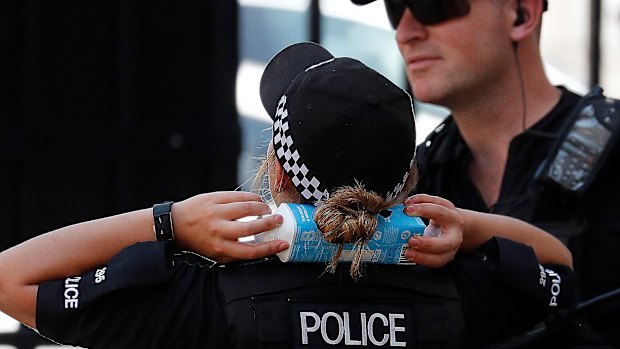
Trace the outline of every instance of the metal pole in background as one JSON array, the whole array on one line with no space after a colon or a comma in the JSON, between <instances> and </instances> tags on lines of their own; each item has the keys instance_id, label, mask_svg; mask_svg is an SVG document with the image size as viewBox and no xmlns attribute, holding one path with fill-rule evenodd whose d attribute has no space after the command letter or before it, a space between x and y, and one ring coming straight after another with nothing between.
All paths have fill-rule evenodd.
<instances>
[{"instance_id":1,"label":"metal pole in background","mask_svg":"<svg viewBox=\"0 0 620 349\"><path fill-rule=\"evenodd\" d=\"M310 30L309 40L316 43L320 43L320 13L319 0L312 0L310 4L310 14L309 12L310 20L309 22Z\"/></svg>"},{"instance_id":2,"label":"metal pole in background","mask_svg":"<svg viewBox=\"0 0 620 349\"><path fill-rule=\"evenodd\" d=\"M600 45L601 25L601 0L592 0L591 2L590 25L591 23L590 34L590 87L592 87L599 84L600 80L600 63L601 49Z\"/></svg>"}]
</instances>

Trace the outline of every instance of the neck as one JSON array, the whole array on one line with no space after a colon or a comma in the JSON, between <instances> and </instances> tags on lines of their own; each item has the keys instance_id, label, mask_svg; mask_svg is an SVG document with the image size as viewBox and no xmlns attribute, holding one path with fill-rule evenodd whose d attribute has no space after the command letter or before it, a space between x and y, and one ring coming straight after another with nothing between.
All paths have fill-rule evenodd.
<instances>
[{"instance_id":1,"label":"neck","mask_svg":"<svg viewBox=\"0 0 620 349\"><path fill-rule=\"evenodd\" d=\"M507 153L507 146L511 140L544 117L557 103L560 97L560 91L550 83L546 76L540 59L534 61L525 54L519 54L518 58L520 62L521 77L515 60L514 68L495 84L487 88L480 88L473 95L469 94L466 99L458 101L449 107L466 143L475 152L496 152L503 148Z\"/></svg>"},{"instance_id":2,"label":"neck","mask_svg":"<svg viewBox=\"0 0 620 349\"><path fill-rule=\"evenodd\" d=\"M521 64L521 78L515 61L514 67L505 74L487 87L478 88L473 94L469 94L467 98L452 104L449 107L463 137L472 152L472 161L469 165L469 173L487 206L493 205L499 197L510 144L513 138L543 118L557 103L561 92L549 82L542 67L542 62L529 59L521 53L518 57Z\"/></svg>"}]
</instances>

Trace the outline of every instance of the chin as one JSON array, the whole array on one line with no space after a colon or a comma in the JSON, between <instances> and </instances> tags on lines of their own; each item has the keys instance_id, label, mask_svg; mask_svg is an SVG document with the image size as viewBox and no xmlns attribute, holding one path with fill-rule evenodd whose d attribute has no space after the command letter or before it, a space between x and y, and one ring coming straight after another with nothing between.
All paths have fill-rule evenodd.
<instances>
[{"instance_id":1,"label":"chin","mask_svg":"<svg viewBox=\"0 0 620 349\"><path fill-rule=\"evenodd\" d=\"M449 87L438 83L439 82L437 78L421 77L423 78L417 77L419 78L410 79L412 82L411 86L413 94L415 99L423 103L428 103L440 105L443 105L446 99L446 94L448 90L449 92Z\"/></svg>"},{"instance_id":2,"label":"chin","mask_svg":"<svg viewBox=\"0 0 620 349\"><path fill-rule=\"evenodd\" d=\"M440 104L441 100L440 96L437 95L433 93L430 89L423 87L412 87L413 94L416 100L417 100L423 103Z\"/></svg>"}]
</instances>

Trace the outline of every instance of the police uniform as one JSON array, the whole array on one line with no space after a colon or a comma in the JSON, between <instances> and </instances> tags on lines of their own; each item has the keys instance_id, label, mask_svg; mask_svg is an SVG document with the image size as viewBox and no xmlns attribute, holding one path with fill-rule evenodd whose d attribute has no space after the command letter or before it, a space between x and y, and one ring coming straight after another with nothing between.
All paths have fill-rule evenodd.
<instances>
[{"instance_id":1,"label":"police uniform","mask_svg":"<svg viewBox=\"0 0 620 349\"><path fill-rule=\"evenodd\" d=\"M516 217L534 224L550 232L568 244L575 259L575 270L578 276L583 301L620 287L620 186L617 181L620 177L619 166L607 165L597 178L595 184L581 200L545 188L536 180L541 166L551 150L570 113L581 97L560 86L562 92L560 101L546 116L525 132L514 138L510 145L506 167L499 197L496 204L488 208L468 174L468 168L472 155L462 138L455 122L450 115L418 148L418 164L420 171L420 180L416 191L440 196L452 201L456 206L483 212L491 212ZM599 332L615 337L616 345L620 345L620 305L617 299L604 302L601 307L607 314L591 315L592 323ZM609 164L619 163L620 151L615 151L608 160Z\"/></svg>"},{"instance_id":2,"label":"police uniform","mask_svg":"<svg viewBox=\"0 0 620 349\"><path fill-rule=\"evenodd\" d=\"M363 278L353 281L348 274L348 268L342 267L334 274L324 274L325 265L309 263L283 263L274 258L239 264L209 267L193 262L174 250L173 242L151 242L135 244L123 250L106 265L82 275L44 283L39 286L36 319L38 332L57 342L91 348L323 348L380 347L455 348L476 346L520 333L543 319L546 313L571 303L572 273L567 267L539 265L531 247L495 237L471 254L460 256L447 267L432 270L417 266L366 264Z\"/></svg>"}]
</instances>

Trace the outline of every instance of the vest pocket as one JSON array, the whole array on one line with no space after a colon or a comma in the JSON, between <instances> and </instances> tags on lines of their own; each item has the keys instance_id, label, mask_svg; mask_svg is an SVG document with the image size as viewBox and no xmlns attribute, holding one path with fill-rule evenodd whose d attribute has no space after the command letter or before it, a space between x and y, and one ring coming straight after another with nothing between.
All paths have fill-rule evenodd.
<instances>
[{"instance_id":1,"label":"vest pocket","mask_svg":"<svg viewBox=\"0 0 620 349\"><path fill-rule=\"evenodd\" d=\"M259 348L264 349L291 348L291 319L290 306L285 297L279 296L260 296L251 298L251 302L258 335Z\"/></svg>"}]
</instances>

